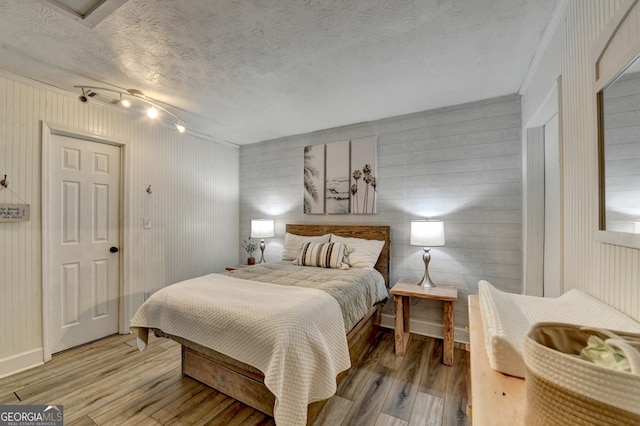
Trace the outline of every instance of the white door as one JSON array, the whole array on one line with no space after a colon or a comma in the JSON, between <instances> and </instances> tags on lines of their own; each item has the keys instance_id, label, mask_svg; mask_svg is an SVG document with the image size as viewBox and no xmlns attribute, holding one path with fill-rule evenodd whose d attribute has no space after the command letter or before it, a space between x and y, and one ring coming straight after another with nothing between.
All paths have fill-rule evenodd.
<instances>
[{"instance_id":1,"label":"white door","mask_svg":"<svg viewBox=\"0 0 640 426\"><path fill-rule=\"evenodd\" d=\"M557 297L561 295L561 256L560 181L560 158L559 135L559 125L558 114L555 114L544 126L544 266L543 297Z\"/></svg>"},{"instance_id":2,"label":"white door","mask_svg":"<svg viewBox=\"0 0 640 426\"><path fill-rule=\"evenodd\" d=\"M56 134L51 134L48 161L48 186L50 205L43 206L47 211L49 235L49 266L48 274L51 291L47 319L52 354L118 332L119 294L120 283L119 262L119 250L120 172L120 147Z\"/></svg>"}]
</instances>

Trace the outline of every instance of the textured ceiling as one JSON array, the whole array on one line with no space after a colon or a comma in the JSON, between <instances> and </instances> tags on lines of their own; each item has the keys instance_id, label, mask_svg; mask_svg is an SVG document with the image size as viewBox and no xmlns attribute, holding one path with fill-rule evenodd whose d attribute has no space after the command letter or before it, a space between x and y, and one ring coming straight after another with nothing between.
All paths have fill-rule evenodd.
<instances>
[{"instance_id":1,"label":"textured ceiling","mask_svg":"<svg viewBox=\"0 0 640 426\"><path fill-rule=\"evenodd\" d=\"M216 139L242 144L514 93L518 92L557 0L325 0L321 1L235 0L129 0L92 29L36 0L1 0L0 5L0 69L73 91L73 85L108 85L138 89L152 97L176 106L176 113L185 119L188 128Z\"/></svg>"}]
</instances>

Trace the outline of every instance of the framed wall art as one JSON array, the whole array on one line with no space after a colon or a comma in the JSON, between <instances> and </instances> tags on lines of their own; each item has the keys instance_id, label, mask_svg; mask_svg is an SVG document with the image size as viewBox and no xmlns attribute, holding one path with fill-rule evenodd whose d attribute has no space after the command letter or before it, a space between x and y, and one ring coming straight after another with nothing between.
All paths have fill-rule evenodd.
<instances>
[{"instance_id":1,"label":"framed wall art","mask_svg":"<svg viewBox=\"0 0 640 426\"><path fill-rule=\"evenodd\" d=\"M331 214L345 214L349 213L349 202L350 180L349 175L350 171L349 156L350 145L348 140L336 142L326 144L326 185L325 189L326 213Z\"/></svg>"},{"instance_id":2,"label":"framed wall art","mask_svg":"<svg viewBox=\"0 0 640 426\"><path fill-rule=\"evenodd\" d=\"M325 145L318 145L308 146L304 148L304 214L323 214L325 210L324 200L325 201L324 193L325 177Z\"/></svg>"},{"instance_id":3,"label":"framed wall art","mask_svg":"<svg viewBox=\"0 0 640 426\"><path fill-rule=\"evenodd\" d=\"M377 164L377 140L375 136L308 146L304 148L304 214L372 214L376 213L377 180L376 176Z\"/></svg>"}]
</instances>

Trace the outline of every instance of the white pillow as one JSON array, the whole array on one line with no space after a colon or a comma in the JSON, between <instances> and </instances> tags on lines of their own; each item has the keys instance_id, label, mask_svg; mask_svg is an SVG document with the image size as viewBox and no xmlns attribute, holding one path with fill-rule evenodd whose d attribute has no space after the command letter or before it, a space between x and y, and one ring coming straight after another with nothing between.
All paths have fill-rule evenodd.
<instances>
[{"instance_id":1,"label":"white pillow","mask_svg":"<svg viewBox=\"0 0 640 426\"><path fill-rule=\"evenodd\" d=\"M284 242L284 248L281 256L281 260L285 261L289 261L294 260L300 255L300 251L302 246L305 242L314 242L327 243L329 242L330 234L326 234L319 236L302 236L286 232Z\"/></svg>"},{"instance_id":2,"label":"white pillow","mask_svg":"<svg viewBox=\"0 0 640 426\"><path fill-rule=\"evenodd\" d=\"M349 269L349 265L343 261L347 252L347 247L345 243L337 242L322 243L312 242L305 242L302 247L299 257L293 261L294 264L302 266L311 266L327 268L342 269Z\"/></svg>"},{"instance_id":3,"label":"white pillow","mask_svg":"<svg viewBox=\"0 0 640 426\"><path fill-rule=\"evenodd\" d=\"M386 241L384 241L345 237L338 236L334 234L331 234L330 242L343 242L347 244L349 248L347 258L348 258L347 262L351 268L369 269L373 270Z\"/></svg>"}]
</instances>

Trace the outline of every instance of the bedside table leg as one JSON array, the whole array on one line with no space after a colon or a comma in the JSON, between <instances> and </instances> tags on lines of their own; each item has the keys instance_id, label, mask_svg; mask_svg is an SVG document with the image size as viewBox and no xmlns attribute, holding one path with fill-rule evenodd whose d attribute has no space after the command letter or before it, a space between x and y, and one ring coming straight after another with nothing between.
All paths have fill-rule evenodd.
<instances>
[{"instance_id":1,"label":"bedside table leg","mask_svg":"<svg viewBox=\"0 0 640 426\"><path fill-rule=\"evenodd\" d=\"M394 329L395 341L395 354L401 356L405 354L407 345L408 345L410 337L410 327L409 323L410 317L410 297L395 295L394 297L395 319Z\"/></svg>"},{"instance_id":2,"label":"bedside table leg","mask_svg":"<svg viewBox=\"0 0 640 426\"><path fill-rule=\"evenodd\" d=\"M454 336L453 313L453 302L443 302L444 308L444 332L443 363L447 365L453 365L454 347Z\"/></svg>"}]
</instances>

